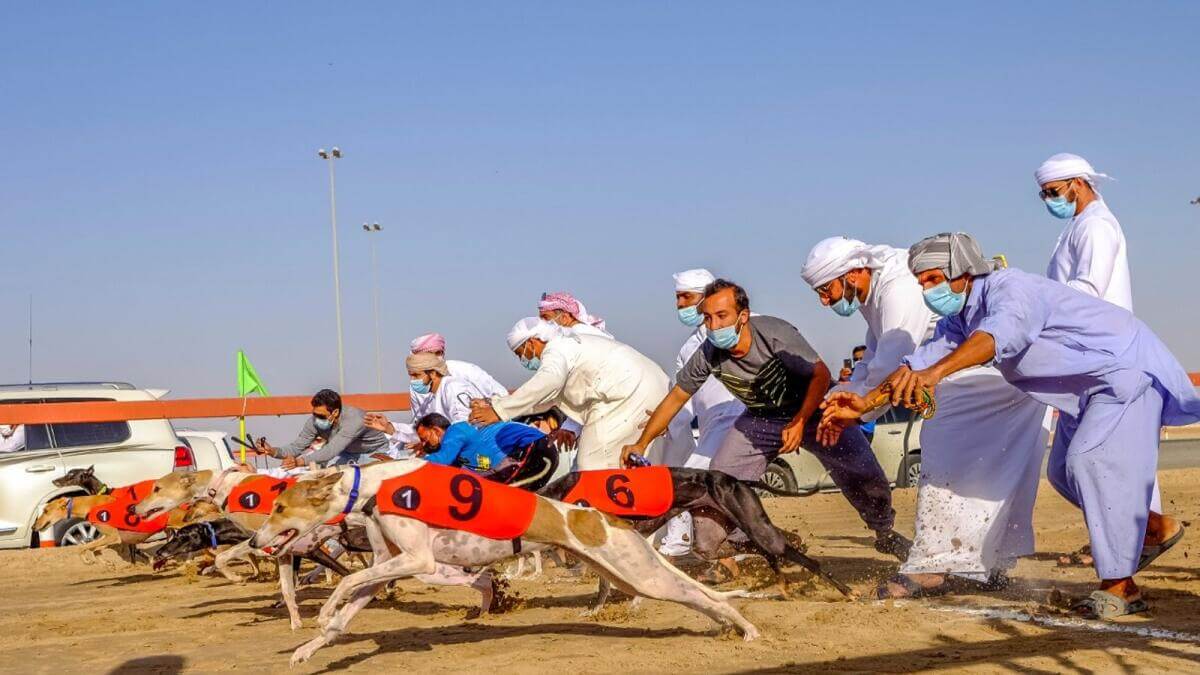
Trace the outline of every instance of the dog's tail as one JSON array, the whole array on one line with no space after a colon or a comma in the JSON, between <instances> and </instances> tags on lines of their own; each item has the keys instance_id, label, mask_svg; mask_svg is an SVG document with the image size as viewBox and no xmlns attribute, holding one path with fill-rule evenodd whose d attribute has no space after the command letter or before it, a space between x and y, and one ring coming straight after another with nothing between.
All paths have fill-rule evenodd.
<instances>
[{"instance_id":1,"label":"dog's tail","mask_svg":"<svg viewBox=\"0 0 1200 675\"><path fill-rule=\"evenodd\" d=\"M810 496L819 492L819 487L813 487L804 491L788 491L768 485L760 480L751 481L745 480L742 483L756 490L764 491L777 496L792 497L805 497Z\"/></svg>"}]
</instances>

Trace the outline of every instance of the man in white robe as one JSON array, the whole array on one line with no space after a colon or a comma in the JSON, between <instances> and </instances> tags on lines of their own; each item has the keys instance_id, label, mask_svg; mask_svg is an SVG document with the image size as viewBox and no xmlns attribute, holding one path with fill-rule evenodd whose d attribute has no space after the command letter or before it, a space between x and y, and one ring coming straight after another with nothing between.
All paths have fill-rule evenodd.
<instances>
[{"instance_id":1,"label":"man in white robe","mask_svg":"<svg viewBox=\"0 0 1200 675\"><path fill-rule=\"evenodd\" d=\"M481 425L542 412L555 407L582 424L573 471L618 468L622 446L637 438L650 410L668 392L669 378L657 364L631 347L610 338L579 334L535 317L529 317L518 322L508 334L508 347L534 375L509 395L473 400L470 422Z\"/></svg>"},{"instance_id":2,"label":"man in white robe","mask_svg":"<svg viewBox=\"0 0 1200 675\"><path fill-rule=\"evenodd\" d=\"M674 466L707 469L733 423L745 410L745 406L739 401L716 379L710 377L670 423L659 463ZM675 364L675 373L679 372L707 338L707 330L703 324L703 316L698 310L705 287L716 279L707 269L690 269L674 275L677 316L681 322L693 330L679 351ZM672 556L681 556L691 552L692 522L690 513L683 512L667 523L667 531L659 547L661 554ZM693 438L692 420L697 421L699 438Z\"/></svg>"},{"instance_id":3,"label":"man in white robe","mask_svg":"<svg viewBox=\"0 0 1200 675\"><path fill-rule=\"evenodd\" d=\"M24 425L0 425L0 453L18 452L25 449L26 443Z\"/></svg>"},{"instance_id":4,"label":"man in white robe","mask_svg":"<svg viewBox=\"0 0 1200 675\"><path fill-rule=\"evenodd\" d=\"M968 580L985 583L984 589L998 586L1017 557L1033 553L1032 513L1046 438L1041 422L1046 407L1006 382L1001 374L990 366L979 366L956 374L939 387L937 416L923 423L920 438L922 462L913 545L899 575L879 587L880 597L898 597L945 591ZM848 383L833 388L863 396L881 384L915 348L932 336L938 318L924 303L921 290L908 268L908 251L835 236L818 243L809 254L801 274L823 303L844 317L860 312L867 323L866 351ZM885 407L862 416L862 421L871 421L886 411Z\"/></svg>"},{"instance_id":5,"label":"man in white robe","mask_svg":"<svg viewBox=\"0 0 1200 675\"><path fill-rule=\"evenodd\" d=\"M1107 175L1096 172L1084 158L1068 153L1059 153L1046 160L1035 173L1041 196L1050 214L1069 221L1058 238L1047 271L1047 276L1089 295L1105 300L1133 312L1130 268L1128 262L1125 236L1119 223L1099 193L1096 182Z\"/></svg>"},{"instance_id":6,"label":"man in white robe","mask_svg":"<svg viewBox=\"0 0 1200 675\"><path fill-rule=\"evenodd\" d=\"M612 334L607 331L606 323L602 318L589 314L583 303L569 293L560 291L543 293L538 303L539 318L558 325L570 330L579 335L591 335L600 337L613 338Z\"/></svg>"}]
</instances>

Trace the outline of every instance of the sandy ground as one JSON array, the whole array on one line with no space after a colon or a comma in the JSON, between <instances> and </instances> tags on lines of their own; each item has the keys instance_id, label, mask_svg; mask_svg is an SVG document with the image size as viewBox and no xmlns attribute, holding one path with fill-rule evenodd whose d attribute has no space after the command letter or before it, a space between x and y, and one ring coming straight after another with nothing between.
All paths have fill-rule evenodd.
<instances>
[{"instance_id":1,"label":"sandy ground","mask_svg":"<svg viewBox=\"0 0 1200 675\"><path fill-rule=\"evenodd\" d=\"M846 601L796 571L793 600L735 600L765 637L749 644L719 633L708 619L676 605L650 601L635 613L620 603L593 620L580 617L595 585L551 569L542 580L513 583L525 606L510 613L468 620L476 596L464 589L434 589L409 581L390 599L375 601L351 626L349 634L297 670L301 672L405 668L412 672L474 671L595 673L704 671L708 672L917 671L1027 672L1200 671L1200 533L1194 534L1139 577L1152 602L1152 613L1118 622L1108 633L1082 622L1051 626L1023 620L1017 616L1060 617L1051 596L1054 590L1069 597L1085 595L1094 582L1090 569L1057 568L1053 555L1086 543L1080 515L1043 484L1036 517L1040 553L1014 570L1019 583L1002 594L901 602ZM306 627L291 633L283 610L270 607L278 597L274 583L237 585L176 570L155 574L143 568L84 566L69 549L0 552L5 579L0 592L0 672L285 672L291 651L312 635L315 613L330 589L318 586L301 590ZM870 549L866 531L838 494L795 500L770 500L769 508L778 524L801 534L831 570L864 593L897 566ZM1200 468L1162 472L1163 492L1176 516L1200 523ZM911 530L914 491L895 492L902 529ZM979 614L979 610L1006 610L1022 615Z\"/></svg>"}]
</instances>

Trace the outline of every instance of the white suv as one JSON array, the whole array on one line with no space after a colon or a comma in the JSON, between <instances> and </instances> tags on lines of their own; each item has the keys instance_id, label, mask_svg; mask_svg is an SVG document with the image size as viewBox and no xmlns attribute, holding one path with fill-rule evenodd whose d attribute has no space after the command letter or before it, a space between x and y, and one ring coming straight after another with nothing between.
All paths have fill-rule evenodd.
<instances>
[{"instance_id":1,"label":"white suv","mask_svg":"<svg viewBox=\"0 0 1200 675\"><path fill-rule=\"evenodd\" d=\"M21 425L25 447L0 454L0 548L18 548L62 543L66 534L68 542L79 541L78 520L64 521L40 533L31 532L31 527L47 501L59 496L85 493L74 487L57 488L51 482L71 469L95 466L95 476L110 486L120 486L162 476L176 468L195 467L195 457L191 449L179 439L168 420L136 420L125 422L100 422ZM126 383L105 382L17 385L0 385L0 404L102 401L153 401L165 394L165 390L143 390Z\"/></svg>"}]
</instances>

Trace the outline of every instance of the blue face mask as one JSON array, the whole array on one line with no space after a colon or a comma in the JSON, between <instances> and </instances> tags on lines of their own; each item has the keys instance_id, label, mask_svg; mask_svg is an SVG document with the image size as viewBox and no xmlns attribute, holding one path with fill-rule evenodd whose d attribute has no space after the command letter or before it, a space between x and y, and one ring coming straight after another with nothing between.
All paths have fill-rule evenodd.
<instances>
[{"instance_id":1,"label":"blue face mask","mask_svg":"<svg viewBox=\"0 0 1200 675\"><path fill-rule=\"evenodd\" d=\"M947 317L958 314L964 307L967 296L966 288L962 293L955 293L950 287L949 280L923 291L923 299L929 309L940 316Z\"/></svg>"},{"instance_id":2,"label":"blue face mask","mask_svg":"<svg viewBox=\"0 0 1200 675\"><path fill-rule=\"evenodd\" d=\"M519 357L522 366L531 371L536 371L540 368L541 362L541 358L536 356L532 358Z\"/></svg>"},{"instance_id":3,"label":"blue face mask","mask_svg":"<svg viewBox=\"0 0 1200 675\"><path fill-rule=\"evenodd\" d=\"M694 305L677 310L679 321L685 325L691 327L697 327L703 323L703 317L698 310L698 305Z\"/></svg>"},{"instance_id":4,"label":"blue face mask","mask_svg":"<svg viewBox=\"0 0 1200 675\"><path fill-rule=\"evenodd\" d=\"M843 297L838 301L829 306L834 312L843 317L848 317L854 314L859 309L861 304L858 298L858 289L848 283L844 280L842 281ZM847 300L848 295L851 299Z\"/></svg>"},{"instance_id":5,"label":"blue face mask","mask_svg":"<svg viewBox=\"0 0 1200 675\"><path fill-rule=\"evenodd\" d=\"M711 344L720 349L727 350L733 347L738 343L740 331L737 322L735 324L721 328L712 330L708 334L707 339Z\"/></svg>"},{"instance_id":6,"label":"blue face mask","mask_svg":"<svg viewBox=\"0 0 1200 675\"><path fill-rule=\"evenodd\" d=\"M315 427L319 430L324 431L328 431L332 427L332 423L329 419L325 419L319 418L314 416L313 421Z\"/></svg>"},{"instance_id":7,"label":"blue face mask","mask_svg":"<svg viewBox=\"0 0 1200 675\"><path fill-rule=\"evenodd\" d=\"M1076 207L1074 202L1068 202L1064 195L1044 200L1045 205L1050 214L1059 219L1065 219L1073 217L1075 214Z\"/></svg>"},{"instance_id":8,"label":"blue face mask","mask_svg":"<svg viewBox=\"0 0 1200 675\"><path fill-rule=\"evenodd\" d=\"M410 388L413 393L420 395L424 395L430 393L431 389L430 383L420 379L412 379L410 382Z\"/></svg>"}]
</instances>

